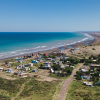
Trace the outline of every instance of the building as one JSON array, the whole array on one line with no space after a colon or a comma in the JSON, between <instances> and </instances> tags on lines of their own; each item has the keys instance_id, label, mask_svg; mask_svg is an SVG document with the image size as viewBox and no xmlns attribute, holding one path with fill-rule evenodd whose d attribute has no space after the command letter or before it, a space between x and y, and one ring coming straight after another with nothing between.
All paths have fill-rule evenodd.
<instances>
[{"instance_id":1,"label":"building","mask_svg":"<svg viewBox=\"0 0 100 100\"><path fill-rule=\"evenodd\" d=\"M70 57L65 57L62 59L68 59Z\"/></svg>"},{"instance_id":2,"label":"building","mask_svg":"<svg viewBox=\"0 0 100 100\"><path fill-rule=\"evenodd\" d=\"M47 60L52 60L52 58L47 58Z\"/></svg>"},{"instance_id":3,"label":"building","mask_svg":"<svg viewBox=\"0 0 100 100\"><path fill-rule=\"evenodd\" d=\"M59 61L58 64L61 65L62 63L62 61Z\"/></svg>"},{"instance_id":4,"label":"building","mask_svg":"<svg viewBox=\"0 0 100 100\"><path fill-rule=\"evenodd\" d=\"M32 63L38 63L38 61L34 60L32 60Z\"/></svg>"},{"instance_id":5,"label":"building","mask_svg":"<svg viewBox=\"0 0 100 100\"><path fill-rule=\"evenodd\" d=\"M26 77L30 76L30 74L24 73L20 73L19 76L22 77Z\"/></svg>"},{"instance_id":6,"label":"building","mask_svg":"<svg viewBox=\"0 0 100 100\"><path fill-rule=\"evenodd\" d=\"M31 71L33 72L38 72L38 69L34 69L34 70Z\"/></svg>"},{"instance_id":7,"label":"building","mask_svg":"<svg viewBox=\"0 0 100 100\"><path fill-rule=\"evenodd\" d=\"M63 64L59 67L64 68L65 68L65 64L64 66Z\"/></svg>"},{"instance_id":8,"label":"building","mask_svg":"<svg viewBox=\"0 0 100 100\"><path fill-rule=\"evenodd\" d=\"M44 64L52 64L52 62L44 62Z\"/></svg>"},{"instance_id":9,"label":"building","mask_svg":"<svg viewBox=\"0 0 100 100\"><path fill-rule=\"evenodd\" d=\"M51 68L50 71L52 74L54 72L53 68Z\"/></svg>"},{"instance_id":10,"label":"building","mask_svg":"<svg viewBox=\"0 0 100 100\"><path fill-rule=\"evenodd\" d=\"M100 68L100 64L90 64L90 68Z\"/></svg>"},{"instance_id":11,"label":"building","mask_svg":"<svg viewBox=\"0 0 100 100\"><path fill-rule=\"evenodd\" d=\"M22 60L18 60L18 63L22 63L23 61Z\"/></svg>"},{"instance_id":12,"label":"building","mask_svg":"<svg viewBox=\"0 0 100 100\"><path fill-rule=\"evenodd\" d=\"M28 63L28 66L31 67L33 66L33 63Z\"/></svg>"},{"instance_id":13,"label":"building","mask_svg":"<svg viewBox=\"0 0 100 100\"><path fill-rule=\"evenodd\" d=\"M8 68L4 70L8 73L12 73L12 69L10 68Z\"/></svg>"},{"instance_id":14,"label":"building","mask_svg":"<svg viewBox=\"0 0 100 100\"><path fill-rule=\"evenodd\" d=\"M71 66L69 67L75 68L75 66Z\"/></svg>"},{"instance_id":15,"label":"building","mask_svg":"<svg viewBox=\"0 0 100 100\"><path fill-rule=\"evenodd\" d=\"M3 71L4 69L5 68L0 68L0 71Z\"/></svg>"},{"instance_id":16,"label":"building","mask_svg":"<svg viewBox=\"0 0 100 100\"><path fill-rule=\"evenodd\" d=\"M23 57L18 57L20 58L17 57L13 60L18 61L23 59Z\"/></svg>"},{"instance_id":17,"label":"building","mask_svg":"<svg viewBox=\"0 0 100 100\"><path fill-rule=\"evenodd\" d=\"M24 71L27 71L31 69L29 67L25 67L21 69Z\"/></svg>"},{"instance_id":18,"label":"building","mask_svg":"<svg viewBox=\"0 0 100 100\"><path fill-rule=\"evenodd\" d=\"M52 66L50 64L47 64L42 67L49 68Z\"/></svg>"}]
</instances>

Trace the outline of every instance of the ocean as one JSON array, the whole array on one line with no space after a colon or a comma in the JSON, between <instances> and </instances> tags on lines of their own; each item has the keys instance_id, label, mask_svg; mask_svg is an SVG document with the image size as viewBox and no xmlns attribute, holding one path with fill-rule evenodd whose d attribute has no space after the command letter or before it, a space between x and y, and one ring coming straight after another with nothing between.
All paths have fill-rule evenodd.
<instances>
[{"instance_id":1,"label":"ocean","mask_svg":"<svg viewBox=\"0 0 100 100\"><path fill-rule=\"evenodd\" d=\"M25 54L32 53L40 51L47 50L55 48L62 47L66 45L69 45L77 43L82 41L86 41L92 39L93 39L93 37L86 33L64 32L0 32L0 59L2 59L10 57L17 56Z\"/></svg>"}]
</instances>

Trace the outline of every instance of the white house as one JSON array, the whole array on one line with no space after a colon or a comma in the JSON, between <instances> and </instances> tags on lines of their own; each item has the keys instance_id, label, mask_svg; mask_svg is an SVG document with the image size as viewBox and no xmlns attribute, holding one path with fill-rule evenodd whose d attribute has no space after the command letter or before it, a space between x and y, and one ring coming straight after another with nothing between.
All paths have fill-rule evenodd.
<instances>
[{"instance_id":1,"label":"white house","mask_svg":"<svg viewBox=\"0 0 100 100\"><path fill-rule=\"evenodd\" d=\"M75 66L71 66L69 67L75 68Z\"/></svg>"},{"instance_id":2,"label":"white house","mask_svg":"<svg viewBox=\"0 0 100 100\"><path fill-rule=\"evenodd\" d=\"M52 66L49 64L47 64L42 67L50 68Z\"/></svg>"},{"instance_id":3,"label":"white house","mask_svg":"<svg viewBox=\"0 0 100 100\"><path fill-rule=\"evenodd\" d=\"M53 68L51 68L50 71L52 74L54 72Z\"/></svg>"}]
</instances>

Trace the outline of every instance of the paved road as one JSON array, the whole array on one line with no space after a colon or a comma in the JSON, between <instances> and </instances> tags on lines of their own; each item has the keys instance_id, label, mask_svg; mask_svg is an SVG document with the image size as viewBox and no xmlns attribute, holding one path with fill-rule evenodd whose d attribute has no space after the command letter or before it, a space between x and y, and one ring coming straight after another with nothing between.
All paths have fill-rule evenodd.
<instances>
[{"instance_id":1,"label":"paved road","mask_svg":"<svg viewBox=\"0 0 100 100\"><path fill-rule=\"evenodd\" d=\"M84 65L82 64L81 63L79 67L74 69L71 75L68 79L64 80L64 83L59 93L58 98L57 100L65 100L66 96L65 93L66 95L66 90L70 84L73 79L73 76L77 73L75 72L79 70L79 68L80 68Z\"/></svg>"}]
</instances>

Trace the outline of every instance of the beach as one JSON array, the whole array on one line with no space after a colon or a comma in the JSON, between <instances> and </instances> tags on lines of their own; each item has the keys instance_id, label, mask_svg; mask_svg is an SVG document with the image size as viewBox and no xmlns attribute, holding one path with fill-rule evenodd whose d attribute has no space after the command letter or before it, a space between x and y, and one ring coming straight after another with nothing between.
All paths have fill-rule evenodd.
<instances>
[{"instance_id":1,"label":"beach","mask_svg":"<svg viewBox=\"0 0 100 100\"><path fill-rule=\"evenodd\" d=\"M71 48L67 48L70 46L74 48L79 48L77 47L82 46L88 41L82 41L84 42L80 42L66 46L61 47L48 50L40 51L39 50L40 53L44 53L48 54L54 51L56 51L56 52L62 48L63 48L65 49L60 51L67 53L70 49ZM100 35L99 33L94 33L90 32L92 33L88 32L88 34L94 37L94 40L89 40L88 43L89 41L88 45L99 43L100 43L100 37L99 39ZM0 60L0 62L7 60L12 59L16 57L20 57L32 54L33 53L29 53L27 54L21 55L7 58ZM38 53L38 52L34 52L34 54Z\"/></svg>"}]
</instances>

